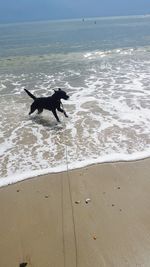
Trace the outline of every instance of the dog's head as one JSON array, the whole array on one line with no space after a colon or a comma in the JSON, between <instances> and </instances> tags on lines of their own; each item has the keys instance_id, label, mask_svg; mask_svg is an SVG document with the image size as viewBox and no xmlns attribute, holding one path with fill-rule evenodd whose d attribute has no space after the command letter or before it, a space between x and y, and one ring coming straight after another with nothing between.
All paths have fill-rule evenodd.
<instances>
[{"instance_id":1,"label":"dog's head","mask_svg":"<svg viewBox=\"0 0 150 267\"><path fill-rule=\"evenodd\" d=\"M69 97L66 93L65 91L64 91L60 88L58 88L57 92L55 89L55 93L59 99L64 99L65 100L69 99Z\"/></svg>"}]
</instances>

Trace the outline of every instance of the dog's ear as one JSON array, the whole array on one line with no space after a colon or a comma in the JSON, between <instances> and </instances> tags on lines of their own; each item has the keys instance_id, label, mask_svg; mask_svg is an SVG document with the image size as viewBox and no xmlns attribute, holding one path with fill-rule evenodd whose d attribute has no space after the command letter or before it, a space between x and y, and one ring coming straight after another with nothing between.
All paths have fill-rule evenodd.
<instances>
[{"instance_id":1,"label":"dog's ear","mask_svg":"<svg viewBox=\"0 0 150 267\"><path fill-rule=\"evenodd\" d=\"M55 91L57 90L53 89L54 92L57 92Z\"/></svg>"},{"instance_id":2,"label":"dog's ear","mask_svg":"<svg viewBox=\"0 0 150 267\"><path fill-rule=\"evenodd\" d=\"M58 88L58 91L61 91L61 88Z\"/></svg>"}]
</instances>

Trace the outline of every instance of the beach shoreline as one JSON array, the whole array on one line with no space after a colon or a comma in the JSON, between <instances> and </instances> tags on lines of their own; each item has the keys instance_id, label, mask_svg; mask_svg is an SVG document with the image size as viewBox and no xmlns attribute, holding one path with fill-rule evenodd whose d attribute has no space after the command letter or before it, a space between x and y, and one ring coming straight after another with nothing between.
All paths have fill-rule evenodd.
<instances>
[{"instance_id":1,"label":"beach shoreline","mask_svg":"<svg viewBox=\"0 0 150 267\"><path fill-rule=\"evenodd\" d=\"M149 249L150 243L149 233L150 229L149 223L150 219L149 208L150 182L149 176L150 170L150 158L144 160L129 162L118 162L98 164L66 172L55 173L33 178L4 187L0 188L0 206L1 212L0 229L0 266L7 267L15 267L26 261L28 267L34 266L39 267L47 267L51 266L64 267L76 267L107 266L124 267L128 266L135 267L139 266L148 267L150 263Z\"/></svg>"},{"instance_id":2,"label":"beach shoreline","mask_svg":"<svg viewBox=\"0 0 150 267\"><path fill-rule=\"evenodd\" d=\"M37 177L40 177L50 175L57 174L78 170L85 168L90 167L97 165L106 164L125 163L128 163L137 162L150 159L149 152L150 151L139 152L128 155L124 155L120 156L115 155L113 160L112 155L110 158L109 156L103 157L103 160L95 159L83 162L82 161L77 163L78 164L66 162L64 166L59 166L51 168L38 170L33 170L28 172L24 172L16 174L13 174L5 177L1 177L0 182L0 188L28 180L33 179Z\"/></svg>"}]
</instances>

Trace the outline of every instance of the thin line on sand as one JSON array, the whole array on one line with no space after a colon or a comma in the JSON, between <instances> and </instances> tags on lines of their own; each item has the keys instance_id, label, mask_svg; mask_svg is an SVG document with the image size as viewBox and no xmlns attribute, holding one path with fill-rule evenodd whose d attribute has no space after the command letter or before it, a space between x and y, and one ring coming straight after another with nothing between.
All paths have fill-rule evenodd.
<instances>
[{"instance_id":1,"label":"thin line on sand","mask_svg":"<svg viewBox=\"0 0 150 267\"><path fill-rule=\"evenodd\" d=\"M2 188L0 190L0 266L5 267L18 267L23 263L27 263L27 267L91 267L127 267L150 267L150 191L150 158L139 162L121 163L113 163L96 165L81 169L69 171L69 178L66 172L55 174L51 174L35 178Z\"/></svg>"}]
</instances>

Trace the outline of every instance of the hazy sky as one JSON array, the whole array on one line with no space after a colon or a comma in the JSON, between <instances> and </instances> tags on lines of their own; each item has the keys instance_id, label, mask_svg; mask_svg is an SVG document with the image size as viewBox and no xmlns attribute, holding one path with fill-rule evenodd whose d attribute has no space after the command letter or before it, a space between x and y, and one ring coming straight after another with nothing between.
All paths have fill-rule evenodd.
<instances>
[{"instance_id":1,"label":"hazy sky","mask_svg":"<svg viewBox=\"0 0 150 267\"><path fill-rule=\"evenodd\" d=\"M105 16L128 15L146 14L150 13L150 0L0 0L0 22L7 22L28 21L41 20L54 19L58 19L77 18L84 17Z\"/></svg>"}]
</instances>

